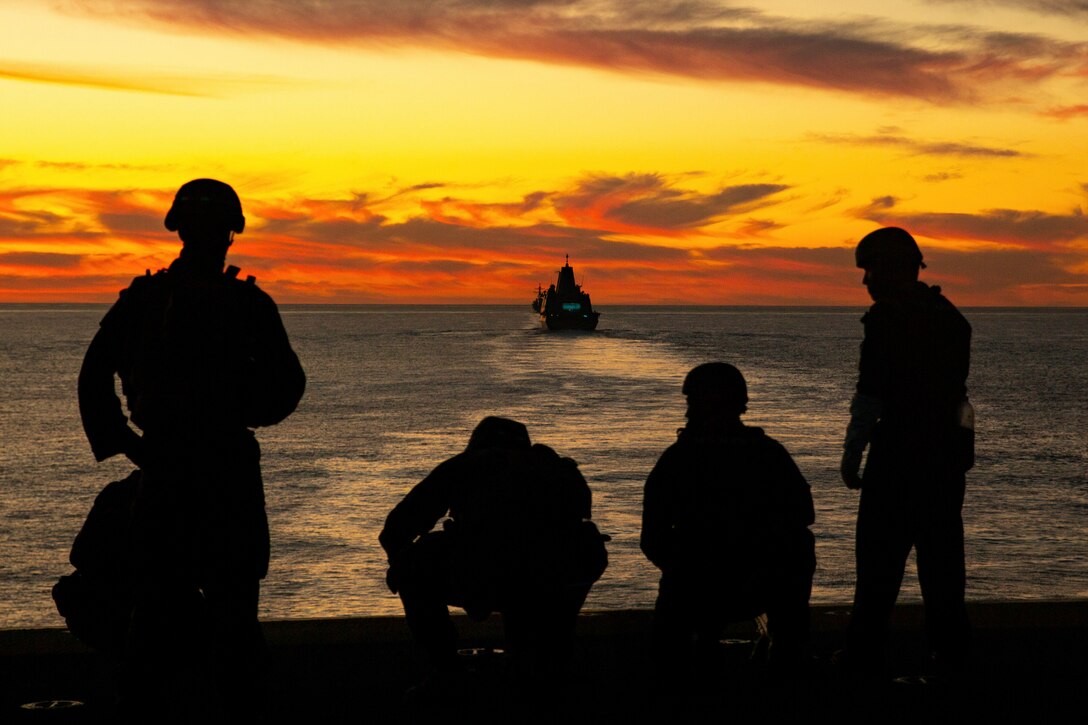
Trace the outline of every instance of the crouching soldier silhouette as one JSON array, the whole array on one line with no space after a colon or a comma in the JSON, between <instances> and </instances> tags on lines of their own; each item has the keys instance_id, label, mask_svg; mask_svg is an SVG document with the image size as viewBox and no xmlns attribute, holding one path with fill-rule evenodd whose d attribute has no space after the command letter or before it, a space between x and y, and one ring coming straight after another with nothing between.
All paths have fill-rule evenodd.
<instances>
[{"instance_id":1,"label":"crouching soldier silhouette","mask_svg":"<svg viewBox=\"0 0 1088 725\"><path fill-rule=\"evenodd\" d=\"M79 404L84 427L97 461L122 453L140 467L131 520L133 607L124 650L121 691L124 714L138 721L205 719L236 706L252 709L257 692L263 643L257 618L259 583L268 570L269 540L258 444L251 429L279 423L297 407L306 379L272 299L250 279L237 280L237 268L224 269L226 252L245 223L239 199L230 185L200 178L181 187L165 220L166 229L178 232L183 244L180 256L166 270L136 278L107 313L86 354L79 378ZM113 385L118 375L132 421L144 435L130 428Z\"/></svg>"},{"instance_id":2,"label":"crouching soldier silhouette","mask_svg":"<svg viewBox=\"0 0 1088 725\"><path fill-rule=\"evenodd\" d=\"M645 485L641 549L662 572L654 616L655 653L662 675L682 678L709 666L725 624L765 615L771 641L770 660L772 671L791 672L804 661L809 625L808 603L815 566L814 538L808 527L815 520L810 488L785 448L758 428L746 426L740 421L748 400L746 383L740 371L730 365L714 361L691 369L681 388L687 397L687 426L679 430L678 440L662 454Z\"/></svg>"},{"instance_id":3,"label":"crouching soldier silhouette","mask_svg":"<svg viewBox=\"0 0 1088 725\"><path fill-rule=\"evenodd\" d=\"M402 600L408 627L427 654L432 674L425 683L440 688L456 682L452 676L460 669L456 653L457 633L446 605L463 607L471 618L481 621L494 611L501 612L507 643L517 672L525 676L550 678L559 672L571 649L577 615L590 589L608 564L603 538L591 520L591 492L574 461L541 444L532 445L525 426L512 420L488 416L475 427L465 451L442 463L410 491L389 514L379 538L389 557L388 585ZM449 515L440 529L433 530L440 518Z\"/></svg>"}]
</instances>

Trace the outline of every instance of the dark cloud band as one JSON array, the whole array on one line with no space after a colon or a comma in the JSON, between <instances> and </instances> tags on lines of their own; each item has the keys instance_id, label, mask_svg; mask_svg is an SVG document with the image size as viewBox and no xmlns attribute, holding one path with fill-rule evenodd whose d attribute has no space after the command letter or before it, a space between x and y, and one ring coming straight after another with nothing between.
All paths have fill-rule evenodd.
<instances>
[{"instance_id":1,"label":"dark cloud band","mask_svg":"<svg viewBox=\"0 0 1088 725\"><path fill-rule=\"evenodd\" d=\"M705 0L679 0L657 3L610 0L419 0L409 3L390 3L383 0L252 0L243 3L224 0L130 0L123 2L78 5L84 11L205 32L272 35L325 44L413 46L455 50L489 56L611 69L622 72L651 72L711 80L774 83L870 95L919 98L942 103L979 101L987 87L1038 81L1073 68L1085 67L1085 46L1034 35L984 32L973 28L894 24L867 19L828 22L798 21Z\"/></svg>"}]
</instances>

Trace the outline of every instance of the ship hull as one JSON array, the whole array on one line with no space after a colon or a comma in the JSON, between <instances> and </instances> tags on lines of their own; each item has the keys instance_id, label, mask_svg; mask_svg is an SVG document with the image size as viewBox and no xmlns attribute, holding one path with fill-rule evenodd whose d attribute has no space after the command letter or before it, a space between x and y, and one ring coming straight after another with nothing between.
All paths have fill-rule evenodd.
<instances>
[{"instance_id":1,"label":"ship hull","mask_svg":"<svg viewBox=\"0 0 1088 725\"><path fill-rule=\"evenodd\" d=\"M592 331L596 329L600 313L595 311L585 315L581 314L573 315L541 315L540 320L541 326L549 330L577 330Z\"/></svg>"}]
</instances>

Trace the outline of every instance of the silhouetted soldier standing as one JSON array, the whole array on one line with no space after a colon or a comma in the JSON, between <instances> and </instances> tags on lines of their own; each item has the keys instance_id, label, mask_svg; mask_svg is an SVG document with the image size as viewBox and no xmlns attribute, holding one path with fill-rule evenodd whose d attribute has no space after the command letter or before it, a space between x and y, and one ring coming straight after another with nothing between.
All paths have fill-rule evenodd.
<instances>
[{"instance_id":1,"label":"silhouetted soldier standing","mask_svg":"<svg viewBox=\"0 0 1088 725\"><path fill-rule=\"evenodd\" d=\"M305 375L291 347L274 302L249 279L236 280L237 268L223 269L227 249L246 224L238 197L229 185L210 179L198 179L181 186L165 220L166 229L178 232L183 244L180 256L166 270L136 278L107 313L86 354L79 380L79 401L84 427L97 461L122 453L143 469L133 517L137 573L136 600L125 656L122 695L128 714L140 720L198 717L201 697L202 662L213 662L212 680L220 687L221 706L254 707L263 642L257 618L259 580L268 573L269 539L258 445L251 428L279 423L295 409L304 391ZM132 421L143 433L142 437L129 426L114 388L114 376L118 375ZM196 707L197 713L171 710Z\"/></svg>"},{"instance_id":2,"label":"silhouetted soldier standing","mask_svg":"<svg viewBox=\"0 0 1088 725\"><path fill-rule=\"evenodd\" d=\"M554 675L570 654L577 614L591 587L607 566L607 557L602 538L591 519L591 493L575 462L540 444L532 445L524 424L507 419L488 416L476 426L465 451L442 463L410 491L389 514L379 540L389 557L388 585L402 599L408 626L427 653L437 688L451 685L447 676L459 670L456 652L457 633L446 605L462 606L472 618L482 620L494 611L502 612L508 647L521 671L531 675ZM441 530L431 530L448 514Z\"/></svg>"},{"instance_id":3,"label":"silhouetted soldier standing","mask_svg":"<svg viewBox=\"0 0 1088 725\"><path fill-rule=\"evenodd\" d=\"M848 487L862 490L856 531L856 592L843 663L864 673L881 669L889 624L911 547L916 549L918 577L925 604L928 640L937 665L958 666L967 654L970 634L965 607L965 559L961 511L965 488L965 473L973 464L973 416L966 398L971 326L937 288L917 281L923 257L914 239L903 229L888 227L868 234L856 247L857 266L865 270L863 281L875 303L862 319L865 328L856 393L851 404L851 420L845 440L841 474ZM858 473L866 444L870 448L863 478Z\"/></svg>"},{"instance_id":4,"label":"silhouetted soldier standing","mask_svg":"<svg viewBox=\"0 0 1088 725\"><path fill-rule=\"evenodd\" d=\"M809 629L808 603L815 566L814 537L807 527L814 522L814 509L809 486L785 448L757 427L745 426L740 420L748 401L746 382L738 369L725 363L707 363L690 370L682 386L688 402L687 427L680 429L677 441L664 452L645 482L641 550L662 572L654 618L655 651L663 674L681 676L715 651L724 625L766 613L772 642L772 666L788 670L802 663Z\"/></svg>"}]
</instances>

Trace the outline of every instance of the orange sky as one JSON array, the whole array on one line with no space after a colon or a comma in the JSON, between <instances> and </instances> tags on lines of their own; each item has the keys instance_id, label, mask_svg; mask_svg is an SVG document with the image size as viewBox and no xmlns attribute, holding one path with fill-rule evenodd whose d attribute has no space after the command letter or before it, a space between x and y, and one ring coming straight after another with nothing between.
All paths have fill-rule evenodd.
<instances>
[{"instance_id":1,"label":"orange sky","mask_svg":"<svg viewBox=\"0 0 1088 725\"><path fill-rule=\"evenodd\" d=\"M923 274L961 305L1088 305L1088 7L1076 0L907 0L897 4L844 0L825 11L802 1L422 0L407 3L174 0L11 2L0 10L0 301L111 301L132 276L167 265L179 247L161 223L177 185L207 175L236 186L249 223L228 258L281 302L529 302L538 283L549 284L566 253L596 303L861 304L868 302L850 253L857 238L880 225L902 225L917 236L930 266Z\"/></svg>"}]
</instances>

